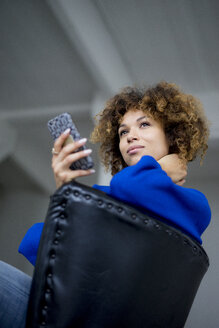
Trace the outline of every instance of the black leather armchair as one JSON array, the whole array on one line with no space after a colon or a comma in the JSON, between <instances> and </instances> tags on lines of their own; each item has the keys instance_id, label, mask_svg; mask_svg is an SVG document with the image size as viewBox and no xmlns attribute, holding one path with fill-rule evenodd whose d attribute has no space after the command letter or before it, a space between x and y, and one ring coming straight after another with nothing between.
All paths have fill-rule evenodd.
<instances>
[{"instance_id":1,"label":"black leather armchair","mask_svg":"<svg viewBox=\"0 0 219 328\"><path fill-rule=\"evenodd\" d=\"M184 325L200 283L209 265L208 257L201 246L183 233L159 221L148 216L133 208L110 197L99 191L81 184L75 182L65 185L55 192L51 199L41 239L31 290L27 318L26 328L46 327L51 328L104 328L147 327L180 328Z\"/></svg>"}]
</instances>

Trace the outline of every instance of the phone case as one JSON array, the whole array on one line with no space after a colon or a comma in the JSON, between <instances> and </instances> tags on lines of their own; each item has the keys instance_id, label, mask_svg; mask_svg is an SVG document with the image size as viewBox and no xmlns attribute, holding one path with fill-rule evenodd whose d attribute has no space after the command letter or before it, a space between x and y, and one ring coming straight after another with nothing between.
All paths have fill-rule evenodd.
<instances>
[{"instance_id":1,"label":"phone case","mask_svg":"<svg viewBox=\"0 0 219 328\"><path fill-rule=\"evenodd\" d=\"M64 113L59 115L48 121L47 125L50 132L54 140L56 140L66 129L70 128L70 135L74 141L81 139L80 134L77 129L71 118L70 114L66 113ZM84 170L91 169L94 165L93 161L91 157L92 156L87 156L73 163L70 167L70 169L74 170L78 170L80 169ZM86 146L82 146L76 151L80 151L86 149Z\"/></svg>"}]
</instances>

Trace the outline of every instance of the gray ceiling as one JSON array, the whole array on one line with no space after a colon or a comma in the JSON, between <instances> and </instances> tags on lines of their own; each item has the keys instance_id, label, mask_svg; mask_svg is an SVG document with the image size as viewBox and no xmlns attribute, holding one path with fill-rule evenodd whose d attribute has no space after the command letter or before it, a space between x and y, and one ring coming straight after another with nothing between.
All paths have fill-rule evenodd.
<instances>
[{"instance_id":1,"label":"gray ceiling","mask_svg":"<svg viewBox=\"0 0 219 328\"><path fill-rule=\"evenodd\" d=\"M218 59L219 49L219 26L218 22L219 12L219 2L212 0L158 0L144 0L130 1L122 0L118 1L96 0L95 2L102 15L104 21L111 32L130 72L134 80L141 83L155 83L162 79L174 81L182 85L186 89L191 92L206 92L214 90L217 91L219 87Z\"/></svg>"},{"instance_id":2,"label":"gray ceiling","mask_svg":"<svg viewBox=\"0 0 219 328\"><path fill-rule=\"evenodd\" d=\"M63 31L47 4L43 1L29 1L31 0L7 1L2 0L0 4L0 29L1 51L0 81L1 85L0 92L0 107L4 110L16 110L40 107L77 103L83 99L84 102L91 100L96 88L95 82L87 71L79 55L70 41Z\"/></svg>"},{"instance_id":3,"label":"gray ceiling","mask_svg":"<svg viewBox=\"0 0 219 328\"><path fill-rule=\"evenodd\" d=\"M219 159L219 57L219 2L215 0L120 0L116 1L98 0L64 0L35 1L31 0L1 0L0 5L0 125L0 165L4 173L0 178L0 184L5 187L8 181L14 182L10 173L11 168L17 167L16 171L21 177L16 184L29 186L30 182L49 192L54 188L50 164L50 150L52 143L46 127L47 120L60 112L67 111L71 113L83 136L88 137L93 125L92 116L101 109L103 102L121 87L131 84L151 84L163 79L177 83L186 91L198 96L204 104L207 115L212 122L211 135L208 164L200 171L194 163L190 171L193 177L206 176L218 176L216 164ZM91 177L84 181L90 184L94 183L97 177ZM93 160L98 163L96 147ZM96 164L97 172L100 167Z\"/></svg>"}]
</instances>

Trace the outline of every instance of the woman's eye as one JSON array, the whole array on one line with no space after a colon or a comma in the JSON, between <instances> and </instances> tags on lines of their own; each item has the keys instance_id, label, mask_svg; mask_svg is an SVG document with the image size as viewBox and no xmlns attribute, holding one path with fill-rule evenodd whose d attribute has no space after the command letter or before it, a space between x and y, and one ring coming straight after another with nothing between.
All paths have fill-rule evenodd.
<instances>
[{"instance_id":1,"label":"woman's eye","mask_svg":"<svg viewBox=\"0 0 219 328\"><path fill-rule=\"evenodd\" d=\"M121 130L123 131L120 131L119 135L121 136L125 134L127 131L125 130Z\"/></svg>"},{"instance_id":2,"label":"woman's eye","mask_svg":"<svg viewBox=\"0 0 219 328\"><path fill-rule=\"evenodd\" d=\"M151 126L150 125L150 123L148 122L142 122L140 126L143 127Z\"/></svg>"}]
</instances>

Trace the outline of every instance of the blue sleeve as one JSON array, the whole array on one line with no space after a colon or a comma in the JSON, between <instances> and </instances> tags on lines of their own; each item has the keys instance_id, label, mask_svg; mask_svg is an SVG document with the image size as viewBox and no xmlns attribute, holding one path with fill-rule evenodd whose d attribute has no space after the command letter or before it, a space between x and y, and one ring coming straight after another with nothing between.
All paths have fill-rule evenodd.
<instances>
[{"instance_id":1,"label":"blue sleeve","mask_svg":"<svg viewBox=\"0 0 219 328\"><path fill-rule=\"evenodd\" d=\"M110 187L108 186L106 186L94 184L92 187L95 189L96 189L108 194L110 193Z\"/></svg>"},{"instance_id":2,"label":"blue sleeve","mask_svg":"<svg viewBox=\"0 0 219 328\"><path fill-rule=\"evenodd\" d=\"M28 230L20 244L18 251L26 257L31 264L35 265L37 254L38 249L42 231L44 223L36 223Z\"/></svg>"},{"instance_id":3,"label":"blue sleeve","mask_svg":"<svg viewBox=\"0 0 219 328\"><path fill-rule=\"evenodd\" d=\"M153 216L180 229L194 238L201 243L202 243L200 236L207 227L210 221L211 215L210 207L206 198L202 193L197 190L183 187L176 185L172 181L162 169L158 162L152 156L143 156L139 162L135 165L127 167L115 175L114 176L111 181L109 195L136 207Z\"/></svg>"}]
</instances>

